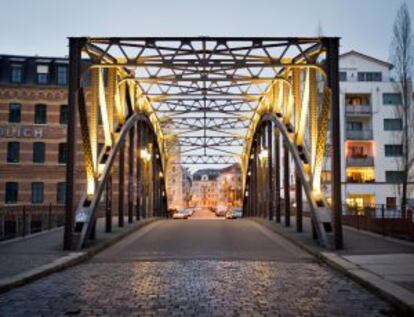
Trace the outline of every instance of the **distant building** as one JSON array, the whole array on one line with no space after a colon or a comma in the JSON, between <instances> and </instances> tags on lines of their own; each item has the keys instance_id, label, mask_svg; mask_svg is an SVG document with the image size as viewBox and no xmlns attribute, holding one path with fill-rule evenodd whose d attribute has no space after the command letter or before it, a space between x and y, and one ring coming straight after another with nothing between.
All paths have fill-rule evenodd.
<instances>
[{"instance_id":1,"label":"distant building","mask_svg":"<svg viewBox=\"0 0 414 317\"><path fill-rule=\"evenodd\" d=\"M228 206L228 205L240 207L242 206L242 180L240 164L236 163L228 167L221 169L219 175L217 179L217 187L219 188L218 197L218 204L221 205Z\"/></svg>"},{"instance_id":2,"label":"distant building","mask_svg":"<svg viewBox=\"0 0 414 317\"><path fill-rule=\"evenodd\" d=\"M192 194L191 205L194 206L209 208L213 208L216 207L218 200L218 194L217 179L221 171L217 169L200 169L193 174L193 180L191 190Z\"/></svg>"},{"instance_id":3,"label":"distant building","mask_svg":"<svg viewBox=\"0 0 414 317\"><path fill-rule=\"evenodd\" d=\"M171 164L167 169L167 192L168 204L169 208L176 208L178 209L188 207L191 199L191 185L192 181L191 178L191 174L188 169L178 164Z\"/></svg>"}]
</instances>

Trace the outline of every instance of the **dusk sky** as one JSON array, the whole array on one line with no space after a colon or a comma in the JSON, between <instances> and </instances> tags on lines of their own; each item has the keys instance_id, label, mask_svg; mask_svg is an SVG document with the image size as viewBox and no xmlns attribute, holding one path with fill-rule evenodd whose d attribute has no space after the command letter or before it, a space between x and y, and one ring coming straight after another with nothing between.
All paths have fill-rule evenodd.
<instances>
[{"instance_id":1,"label":"dusk sky","mask_svg":"<svg viewBox=\"0 0 414 317\"><path fill-rule=\"evenodd\" d=\"M342 38L342 52L353 49L384 59L388 59L394 19L402 0L349 0L345 1L321 0L272 1L268 0L213 0L205 1L187 0L153 1L123 0L73 0L69 1L57 0L1 0L0 19L0 54L16 54L58 56L67 56L67 36L237 36L313 36L318 35L319 24L325 36L338 36ZM414 1L407 1L411 17L414 18Z\"/></svg>"}]
</instances>

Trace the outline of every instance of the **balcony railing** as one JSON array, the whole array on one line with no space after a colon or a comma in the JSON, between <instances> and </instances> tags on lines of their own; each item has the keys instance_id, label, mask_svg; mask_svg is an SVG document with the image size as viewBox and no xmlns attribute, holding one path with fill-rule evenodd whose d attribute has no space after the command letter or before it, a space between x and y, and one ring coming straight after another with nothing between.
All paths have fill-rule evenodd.
<instances>
[{"instance_id":1,"label":"balcony railing","mask_svg":"<svg viewBox=\"0 0 414 317\"><path fill-rule=\"evenodd\" d=\"M368 115L372 114L372 106L369 104L365 104L367 105L346 105L345 109L347 115Z\"/></svg>"},{"instance_id":2,"label":"balcony railing","mask_svg":"<svg viewBox=\"0 0 414 317\"><path fill-rule=\"evenodd\" d=\"M375 178L365 179L362 178L362 177L354 175L350 176L347 176L347 183L371 183L375 182Z\"/></svg>"},{"instance_id":3,"label":"balcony railing","mask_svg":"<svg viewBox=\"0 0 414 317\"><path fill-rule=\"evenodd\" d=\"M372 130L368 130L368 129L366 130L347 130L346 133L346 138L350 140L372 140L373 135Z\"/></svg>"},{"instance_id":4,"label":"balcony railing","mask_svg":"<svg viewBox=\"0 0 414 317\"><path fill-rule=\"evenodd\" d=\"M374 158L369 156L366 156L362 157L347 157L347 165L349 166L360 167L369 166L373 166L374 164Z\"/></svg>"}]
</instances>

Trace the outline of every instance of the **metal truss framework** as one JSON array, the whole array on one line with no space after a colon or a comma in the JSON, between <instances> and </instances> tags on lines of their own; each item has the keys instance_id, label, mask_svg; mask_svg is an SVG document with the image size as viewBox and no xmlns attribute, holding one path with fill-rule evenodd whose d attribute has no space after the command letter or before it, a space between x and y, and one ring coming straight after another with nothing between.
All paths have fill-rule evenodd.
<instances>
[{"instance_id":1,"label":"metal truss framework","mask_svg":"<svg viewBox=\"0 0 414 317\"><path fill-rule=\"evenodd\" d=\"M137 113L145 115L154 134L154 142L159 150L161 170L169 164L224 164L240 162L243 170L245 195L255 190L250 176L254 170L252 158L259 156L256 148L259 123L266 114L273 115L275 128L281 134L296 163L296 169L301 171L303 187L312 207L313 223L321 243L327 246L330 228L334 228L335 246L340 247L342 242L340 220L340 165L338 79L337 72L338 38L233 38L217 37L163 38L159 37L127 38L96 38L71 38L71 79L69 101L71 109L79 106L79 90L81 74L79 65L81 54L90 60L91 64L85 72L90 72L92 88L92 113L101 112L106 150L110 151L118 142L116 134L130 117ZM96 115L85 118L80 117L88 182L87 195L94 196L99 167L96 146ZM325 150L329 115L332 123L332 145L335 150L332 159L331 213L328 218L322 216L330 208L321 188L321 173ZM68 215L73 211L71 182L72 164L68 164ZM69 139L75 131L69 127Z\"/></svg>"}]
</instances>

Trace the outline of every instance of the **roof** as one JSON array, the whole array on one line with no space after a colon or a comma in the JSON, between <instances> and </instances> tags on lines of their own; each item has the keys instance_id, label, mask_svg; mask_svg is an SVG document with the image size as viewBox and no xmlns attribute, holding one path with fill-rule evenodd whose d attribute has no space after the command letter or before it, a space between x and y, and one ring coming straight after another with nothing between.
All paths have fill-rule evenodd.
<instances>
[{"instance_id":1,"label":"roof","mask_svg":"<svg viewBox=\"0 0 414 317\"><path fill-rule=\"evenodd\" d=\"M339 58L345 57L351 55L356 55L367 60L373 61L373 62L381 64L391 69L393 68L393 64L390 63L383 60L378 59L373 57L359 52L354 50L352 50L345 53L339 55Z\"/></svg>"},{"instance_id":2,"label":"roof","mask_svg":"<svg viewBox=\"0 0 414 317\"><path fill-rule=\"evenodd\" d=\"M201 180L201 178L203 175L207 175L209 180L213 180L217 178L220 173L221 170L217 169L199 169L201 170L197 170L193 175L193 180L198 181L196 180Z\"/></svg>"},{"instance_id":3,"label":"roof","mask_svg":"<svg viewBox=\"0 0 414 317\"><path fill-rule=\"evenodd\" d=\"M231 165L224 168L220 170L220 173L228 173L232 172L241 173L241 169L239 163L235 163Z\"/></svg>"}]
</instances>

